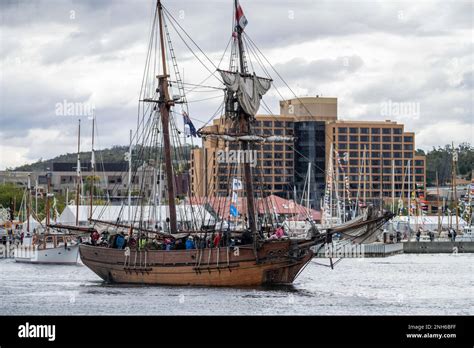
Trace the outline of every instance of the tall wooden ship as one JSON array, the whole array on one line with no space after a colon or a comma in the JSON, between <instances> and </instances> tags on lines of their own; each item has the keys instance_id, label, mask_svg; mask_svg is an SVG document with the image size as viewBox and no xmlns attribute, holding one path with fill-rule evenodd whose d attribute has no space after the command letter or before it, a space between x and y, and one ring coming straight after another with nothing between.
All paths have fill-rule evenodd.
<instances>
[{"instance_id":1,"label":"tall wooden ship","mask_svg":"<svg viewBox=\"0 0 474 348\"><path fill-rule=\"evenodd\" d=\"M127 241L117 247L105 246L96 241L80 244L80 256L84 264L107 282L158 285L245 286L256 286L264 284L291 284L313 257L312 247L330 241L332 233L344 233L344 228L322 232L314 230L310 237L302 239L278 238L269 238L269 221L260 221L256 213L254 181L257 175L249 163L240 164L243 187L240 193L246 197L245 226L241 231L222 230L223 223L216 223L212 226L192 224L185 226L178 222L175 189L176 168L173 151L177 148L172 131L179 135L173 115L175 109L179 106L192 135L198 133L189 118L185 93L185 83L181 80L173 47L168 30L169 25L182 29L180 37L187 35L158 0L152 30L145 74L153 76L155 83L154 88L147 87L145 77L139 104L143 114L139 121L135 143L142 142L137 154L142 160L164 169L167 188L167 225L163 226L154 223L152 218L143 216L143 210L135 212L128 211L128 219L114 223L99 220L91 220L91 230L116 234ZM263 137L253 133L253 123L262 97L271 87L272 79L249 72L244 45L244 28L247 22L239 3L235 0L233 6L232 58L228 69L211 71L213 76L218 75L224 86L225 121L230 125L225 133L201 133L202 138L209 137L228 143L236 144L240 150L249 151L265 142L293 142L292 138L273 136ZM372 234L391 216L385 214L377 214L357 223L357 236ZM170 243L176 245L191 244L191 248L163 248ZM169 86L177 87L180 95L171 95ZM170 77L168 68L172 64L174 71L174 81ZM152 192L151 204L156 204L156 192ZM214 242L218 234L221 241Z\"/></svg>"}]
</instances>

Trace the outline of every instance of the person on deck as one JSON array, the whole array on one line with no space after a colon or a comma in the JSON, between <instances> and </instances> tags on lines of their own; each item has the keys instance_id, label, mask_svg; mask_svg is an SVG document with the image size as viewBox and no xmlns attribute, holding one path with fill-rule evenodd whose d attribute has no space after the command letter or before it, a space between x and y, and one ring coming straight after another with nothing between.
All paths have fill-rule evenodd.
<instances>
[{"instance_id":1,"label":"person on deck","mask_svg":"<svg viewBox=\"0 0 474 348\"><path fill-rule=\"evenodd\" d=\"M217 233L213 241L213 246L217 248L220 246L221 235L220 231L219 233Z\"/></svg>"},{"instance_id":2,"label":"person on deck","mask_svg":"<svg viewBox=\"0 0 474 348\"><path fill-rule=\"evenodd\" d=\"M187 251L188 250L195 249L194 241L192 236L191 237L190 235L186 241L185 246Z\"/></svg>"},{"instance_id":3,"label":"person on deck","mask_svg":"<svg viewBox=\"0 0 474 348\"><path fill-rule=\"evenodd\" d=\"M122 232L121 234L120 234L118 234L115 241L117 250L118 249L123 249L125 242L125 238Z\"/></svg>"},{"instance_id":4,"label":"person on deck","mask_svg":"<svg viewBox=\"0 0 474 348\"><path fill-rule=\"evenodd\" d=\"M96 245L98 240L99 240L100 236L98 232L94 230L91 234L91 241L92 245Z\"/></svg>"},{"instance_id":5,"label":"person on deck","mask_svg":"<svg viewBox=\"0 0 474 348\"><path fill-rule=\"evenodd\" d=\"M274 233L270 238L271 239L280 239L284 236L284 232L281 226L278 226Z\"/></svg>"}]
</instances>

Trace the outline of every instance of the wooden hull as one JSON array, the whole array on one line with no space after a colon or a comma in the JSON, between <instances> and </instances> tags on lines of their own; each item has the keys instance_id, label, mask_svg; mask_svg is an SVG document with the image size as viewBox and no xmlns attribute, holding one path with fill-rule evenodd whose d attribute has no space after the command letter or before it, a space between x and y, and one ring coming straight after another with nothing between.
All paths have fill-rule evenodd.
<instances>
[{"instance_id":1,"label":"wooden hull","mask_svg":"<svg viewBox=\"0 0 474 348\"><path fill-rule=\"evenodd\" d=\"M137 251L131 250L129 257L124 250L98 247L84 244L80 245L80 253L83 263L104 280L111 283L124 283L154 285L207 286L226 286L230 287L249 286L257 286L265 284L287 284L292 283L302 269L313 257L313 253L310 248L312 241L277 240L265 242L258 250L256 255L251 245L241 246L237 248L218 248L195 250L185 250L165 251L159 250Z\"/></svg>"}]
</instances>

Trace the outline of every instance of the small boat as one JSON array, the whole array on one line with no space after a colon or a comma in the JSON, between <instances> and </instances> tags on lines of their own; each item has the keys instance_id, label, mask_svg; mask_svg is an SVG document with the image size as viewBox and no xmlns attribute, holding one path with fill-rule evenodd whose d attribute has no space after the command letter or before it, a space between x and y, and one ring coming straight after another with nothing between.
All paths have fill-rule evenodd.
<instances>
[{"instance_id":1,"label":"small boat","mask_svg":"<svg viewBox=\"0 0 474 348\"><path fill-rule=\"evenodd\" d=\"M15 254L15 262L42 264L76 264L78 259L79 251L79 243L73 240L71 236L50 234L48 235L43 235L38 238L35 236L28 236L23 239L23 244L16 249Z\"/></svg>"}]
</instances>

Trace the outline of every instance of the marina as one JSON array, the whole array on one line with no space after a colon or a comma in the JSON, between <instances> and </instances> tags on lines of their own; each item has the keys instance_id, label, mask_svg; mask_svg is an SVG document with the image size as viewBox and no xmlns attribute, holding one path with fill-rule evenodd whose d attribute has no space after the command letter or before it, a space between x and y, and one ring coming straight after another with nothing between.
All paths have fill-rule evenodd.
<instances>
[{"instance_id":1,"label":"marina","mask_svg":"<svg viewBox=\"0 0 474 348\"><path fill-rule=\"evenodd\" d=\"M0 67L0 208L0 347L39 345L122 346L159 345L216 346L303 347L325 342L350 346L441 345L471 344L474 313L474 190L472 6L471 2L415 1L406 2L356 1L148 0L87 1L13 0L0 3Z\"/></svg>"}]
</instances>

